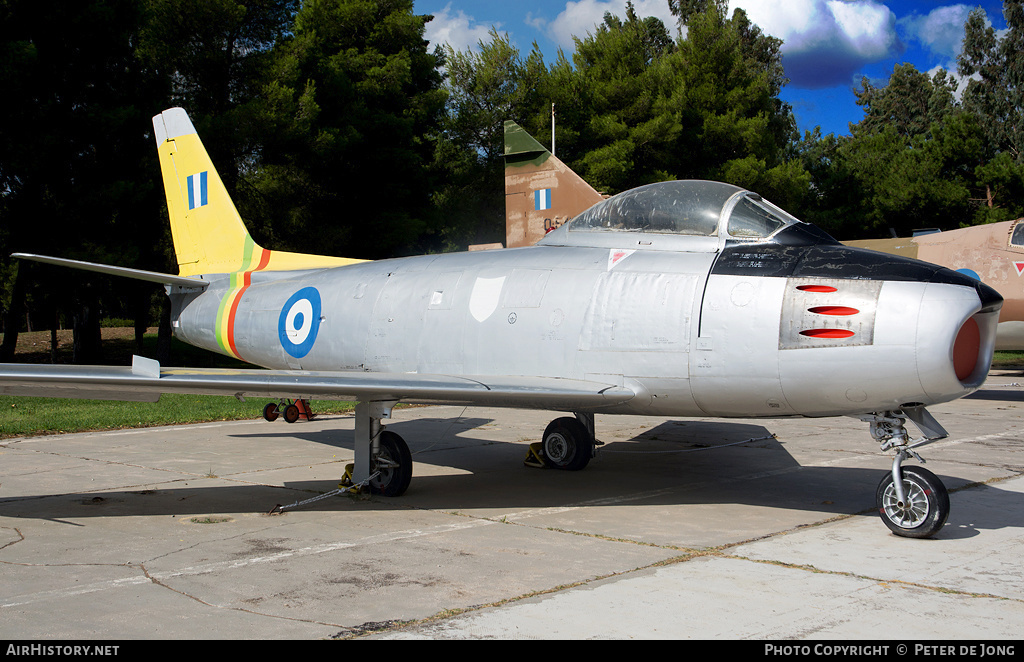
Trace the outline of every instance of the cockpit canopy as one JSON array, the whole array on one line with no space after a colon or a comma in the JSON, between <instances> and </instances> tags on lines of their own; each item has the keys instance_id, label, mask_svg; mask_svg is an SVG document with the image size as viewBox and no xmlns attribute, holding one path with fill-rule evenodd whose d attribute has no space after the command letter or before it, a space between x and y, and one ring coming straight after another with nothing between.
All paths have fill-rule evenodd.
<instances>
[{"instance_id":1,"label":"cockpit canopy","mask_svg":"<svg viewBox=\"0 0 1024 662\"><path fill-rule=\"evenodd\" d=\"M756 239L769 237L780 229L800 221L753 193L732 185L713 181L688 180L661 182L626 191L594 205L570 221L568 232L628 232L712 237L719 235L720 227L729 237L737 239Z\"/></svg>"}]
</instances>

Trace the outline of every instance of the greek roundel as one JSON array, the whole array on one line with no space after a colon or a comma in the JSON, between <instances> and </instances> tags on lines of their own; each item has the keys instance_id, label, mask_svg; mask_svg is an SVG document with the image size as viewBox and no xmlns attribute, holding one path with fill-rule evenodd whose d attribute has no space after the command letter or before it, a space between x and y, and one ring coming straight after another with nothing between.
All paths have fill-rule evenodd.
<instances>
[{"instance_id":1,"label":"greek roundel","mask_svg":"<svg viewBox=\"0 0 1024 662\"><path fill-rule=\"evenodd\" d=\"M316 340L321 320L321 299L318 290L312 287L306 287L293 294L284 305L280 314L278 327L280 342L287 353L296 358L302 358L310 352Z\"/></svg>"}]
</instances>

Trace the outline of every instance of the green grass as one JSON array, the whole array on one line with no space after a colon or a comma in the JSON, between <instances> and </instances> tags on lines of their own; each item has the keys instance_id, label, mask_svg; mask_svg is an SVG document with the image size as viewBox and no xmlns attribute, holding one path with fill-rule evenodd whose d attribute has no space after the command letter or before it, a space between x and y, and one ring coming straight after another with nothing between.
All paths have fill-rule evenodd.
<instances>
[{"instance_id":1,"label":"green grass","mask_svg":"<svg viewBox=\"0 0 1024 662\"><path fill-rule=\"evenodd\" d=\"M212 421L257 419L262 418L262 409L269 399L250 397L243 403L231 396L208 396L167 394L156 403L7 396L0 396L0 439L48 434L196 423ZM193 347L172 338L171 359L166 366L233 368L254 368L235 359ZM107 338L108 329L104 329L103 354L109 365L130 365L135 348L132 329L125 328ZM30 363L49 363L49 331L20 334L18 360ZM354 402L314 401L311 406L315 414L345 413L354 410ZM58 351L58 362L71 363L70 331ZM146 334L142 354L151 357L156 355L156 334Z\"/></svg>"},{"instance_id":2,"label":"green grass","mask_svg":"<svg viewBox=\"0 0 1024 662\"><path fill-rule=\"evenodd\" d=\"M231 396L168 395L162 395L159 402L153 403L4 396L0 396L0 439L23 436L194 423L212 421L262 419L262 409L268 399L251 399L241 402ZM342 413L352 411L354 402L314 401L311 406L315 414Z\"/></svg>"},{"instance_id":3,"label":"green grass","mask_svg":"<svg viewBox=\"0 0 1024 662\"><path fill-rule=\"evenodd\" d=\"M996 368L1007 368L1024 367L1024 351L996 351L991 365Z\"/></svg>"}]
</instances>

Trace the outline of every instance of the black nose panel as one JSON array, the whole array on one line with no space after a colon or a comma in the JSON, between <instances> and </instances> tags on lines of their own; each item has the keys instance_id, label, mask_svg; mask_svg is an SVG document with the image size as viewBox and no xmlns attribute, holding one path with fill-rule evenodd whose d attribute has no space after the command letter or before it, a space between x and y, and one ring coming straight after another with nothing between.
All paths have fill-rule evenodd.
<instances>
[{"instance_id":1,"label":"black nose panel","mask_svg":"<svg viewBox=\"0 0 1024 662\"><path fill-rule=\"evenodd\" d=\"M943 267L915 259L830 243L794 245L765 243L728 245L721 253L712 270L712 274L770 277L783 277L928 282L955 284L976 289L985 309L997 311L1003 299L994 289L970 277Z\"/></svg>"}]
</instances>

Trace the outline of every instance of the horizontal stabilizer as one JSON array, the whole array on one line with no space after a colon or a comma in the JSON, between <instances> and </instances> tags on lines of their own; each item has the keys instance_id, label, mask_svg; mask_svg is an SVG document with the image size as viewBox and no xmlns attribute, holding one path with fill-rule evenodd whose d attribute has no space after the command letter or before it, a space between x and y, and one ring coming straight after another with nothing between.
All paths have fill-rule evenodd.
<instances>
[{"instance_id":1,"label":"horizontal stabilizer","mask_svg":"<svg viewBox=\"0 0 1024 662\"><path fill-rule=\"evenodd\" d=\"M90 271L168 285L190 288L206 289L210 282L201 279L184 277L162 273L67 259L40 255L21 253L13 253L12 257L72 268Z\"/></svg>"},{"instance_id":2,"label":"horizontal stabilizer","mask_svg":"<svg viewBox=\"0 0 1024 662\"><path fill-rule=\"evenodd\" d=\"M156 361L135 359L133 367L0 364L0 394L45 396L60 390L60 396L87 399L142 399L148 394L175 393L264 397L305 397L328 400L387 401L437 404L453 404L580 411L596 410L628 401L637 394L631 389L611 384L559 378L518 376L484 377L437 375L412 373L387 373L228 369L160 368ZM129 392L133 397L118 397Z\"/></svg>"}]
</instances>

